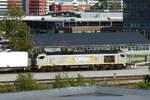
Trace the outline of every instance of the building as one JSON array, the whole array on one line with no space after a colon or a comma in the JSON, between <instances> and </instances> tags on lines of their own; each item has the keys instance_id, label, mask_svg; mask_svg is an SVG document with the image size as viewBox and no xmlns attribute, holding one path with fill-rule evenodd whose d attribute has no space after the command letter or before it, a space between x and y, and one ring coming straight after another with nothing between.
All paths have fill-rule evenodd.
<instances>
[{"instance_id":1,"label":"building","mask_svg":"<svg viewBox=\"0 0 150 100\"><path fill-rule=\"evenodd\" d=\"M47 6L47 0L28 0L29 8L28 7L29 11L29 15L45 15L46 14Z\"/></svg>"},{"instance_id":2,"label":"building","mask_svg":"<svg viewBox=\"0 0 150 100\"><path fill-rule=\"evenodd\" d=\"M107 9L110 9L113 2L114 3L120 3L123 9L123 0L107 0Z\"/></svg>"},{"instance_id":3,"label":"building","mask_svg":"<svg viewBox=\"0 0 150 100\"><path fill-rule=\"evenodd\" d=\"M54 3L54 0L47 0L47 6L46 4L47 8L46 13L48 13L51 5Z\"/></svg>"},{"instance_id":4,"label":"building","mask_svg":"<svg viewBox=\"0 0 150 100\"><path fill-rule=\"evenodd\" d=\"M50 9L48 10L53 11L90 11L90 5L88 4L87 3L85 0L63 0L60 2L54 3L49 7Z\"/></svg>"},{"instance_id":5,"label":"building","mask_svg":"<svg viewBox=\"0 0 150 100\"><path fill-rule=\"evenodd\" d=\"M87 0L87 4L89 4L91 6L95 5L96 3L100 3L100 0Z\"/></svg>"},{"instance_id":6,"label":"building","mask_svg":"<svg viewBox=\"0 0 150 100\"><path fill-rule=\"evenodd\" d=\"M0 0L0 12L7 9L7 4L8 6L7 0Z\"/></svg>"},{"instance_id":7,"label":"building","mask_svg":"<svg viewBox=\"0 0 150 100\"><path fill-rule=\"evenodd\" d=\"M92 53L94 51L116 51L121 50L125 52L127 53L125 54L132 54L134 51L134 54L149 54L150 50L150 41L148 40L143 36L140 33L136 32L102 32L101 34L97 33L98 34L71 34L67 33L63 34L32 34L35 44L35 48L40 49L44 49L49 51L56 50L68 51L77 52L79 53L83 51L91 52Z\"/></svg>"},{"instance_id":8,"label":"building","mask_svg":"<svg viewBox=\"0 0 150 100\"><path fill-rule=\"evenodd\" d=\"M15 6L22 8L26 15L28 14L28 0L8 0L8 4L14 3L15 4L17 5Z\"/></svg>"},{"instance_id":9,"label":"building","mask_svg":"<svg viewBox=\"0 0 150 100\"><path fill-rule=\"evenodd\" d=\"M123 25L124 31L131 32L141 32L141 34L142 34L149 39L150 39L150 0L124 0L124 13L123 18L124 16L123 20L124 18L123 23L124 21Z\"/></svg>"},{"instance_id":10,"label":"building","mask_svg":"<svg viewBox=\"0 0 150 100\"><path fill-rule=\"evenodd\" d=\"M13 3L16 4L16 6L21 8L24 7L24 0L8 0L8 4L9 4Z\"/></svg>"},{"instance_id":11,"label":"building","mask_svg":"<svg viewBox=\"0 0 150 100\"><path fill-rule=\"evenodd\" d=\"M22 8L26 15L44 15L48 13L50 11L88 11L90 10L90 6L93 5L99 1L97 0L0 0L0 10L3 10L8 8L8 3L15 3L18 7Z\"/></svg>"},{"instance_id":12,"label":"building","mask_svg":"<svg viewBox=\"0 0 150 100\"><path fill-rule=\"evenodd\" d=\"M26 15L45 15L46 13L47 12L48 12L47 4L47 0L4 0L0 1L0 10L5 9L9 8L8 7L8 4L15 3L17 6L18 7L22 8Z\"/></svg>"},{"instance_id":13,"label":"building","mask_svg":"<svg viewBox=\"0 0 150 100\"><path fill-rule=\"evenodd\" d=\"M46 16L27 16L23 19L32 29L32 33L93 33L108 32L121 32L122 30L122 13L120 12L112 12L108 13L104 12L103 13L95 12L73 12L65 11L63 12L56 12L48 13L48 15Z\"/></svg>"},{"instance_id":14,"label":"building","mask_svg":"<svg viewBox=\"0 0 150 100\"><path fill-rule=\"evenodd\" d=\"M96 5L94 4L101 2L98 0L47 0L48 4L51 5L53 4L51 3L57 3L55 4L60 3L66 3L75 1L82 2L86 2L86 4L89 4L91 6Z\"/></svg>"},{"instance_id":15,"label":"building","mask_svg":"<svg viewBox=\"0 0 150 100\"><path fill-rule=\"evenodd\" d=\"M22 8L26 15L28 15L28 0L1 0L0 3L0 11L4 10L2 11L4 11L8 9L8 5L12 3L16 4L16 6Z\"/></svg>"}]
</instances>

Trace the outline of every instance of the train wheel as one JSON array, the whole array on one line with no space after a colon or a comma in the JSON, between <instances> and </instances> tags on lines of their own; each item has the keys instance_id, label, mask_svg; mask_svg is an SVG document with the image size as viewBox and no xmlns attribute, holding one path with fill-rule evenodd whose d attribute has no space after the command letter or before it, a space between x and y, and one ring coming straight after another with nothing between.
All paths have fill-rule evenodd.
<instances>
[{"instance_id":1,"label":"train wheel","mask_svg":"<svg viewBox=\"0 0 150 100\"><path fill-rule=\"evenodd\" d=\"M103 70L104 69L103 65L99 65L98 68L99 70Z\"/></svg>"},{"instance_id":2,"label":"train wheel","mask_svg":"<svg viewBox=\"0 0 150 100\"><path fill-rule=\"evenodd\" d=\"M63 69L63 71L68 71L68 67L66 66L64 66Z\"/></svg>"},{"instance_id":3,"label":"train wheel","mask_svg":"<svg viewBox=\"0 0 150 100\"><path fill-rule=\"evenodd\" d=\"M117 65L117 69L123 69L123 66L121 65Z\"/></svg>"},{"instance_id":4,"label":"train wheel","mask_svg":"<svg viewBox=\"0 0 150 100\"><path fill-rule=\"evenodd\" d=\"M93 66L89 66L89 70L93 70Z\"/></svg>"}]
</instances>

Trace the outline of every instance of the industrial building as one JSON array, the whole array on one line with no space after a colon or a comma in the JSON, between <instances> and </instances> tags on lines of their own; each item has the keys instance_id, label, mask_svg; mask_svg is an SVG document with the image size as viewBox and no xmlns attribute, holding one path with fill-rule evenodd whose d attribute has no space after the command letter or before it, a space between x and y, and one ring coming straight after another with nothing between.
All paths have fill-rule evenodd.
<instances>
[{"instance_id":1,"label":"industrial building","mask_svg":"<svg viewBox=\"0 0 150 100\"><path fill-rule=\"evenodd\" d=\"M150 39L150 0L124 0L124 10L123 21L123 25L124 31L129 32L139 32L149 39Z\"/></svg>"},{"instance_id":2,"label":"industrial building","mask_svg":"<svg viewBox=\"0 0 150 100\"><path fill-rule=\"evenodd\" d=\"M58 52L62 51L73 52L77 52L79 53L84 51L88 52L97 51L108 51L108 52L112 51L116 51L121 50L127 53L128 54L132 54L134 51L135 55L136 53L140 54L145 54L150 52L150 41L148 40L138 32L101 32L103 33L89 34L71 34L67 33L61 34L32 34L32 36L35 42L35 47L36 49L45 50L49 52Z\"/></svg>"},{"instance_id":3,"label":"industrial building","mask_svg":"<svg viewBox=\"0 0 150 100\"><path fill-rule=\"evenodd\" d=\"M64 11L62 12L51 12L44 16L28 16L22 17L25 22L31 27L32 31L33 34L40 33L92 33L109 32L121 32L122 30L122 17L123 13L121 12L84 12L76 12ZM0 16L0 20L2 20L3 16Z\"/></svg>"},{"instance_id":4,"label":"industrial building","mask_svg":"<svg viewBox=\"0 0 150 100\"><path fill-rule=\"evenodd\" d=\"M112 12L108 13L104 12L98 13L100 12L71 12L66 11L62 12L56 12L48 13L48 15L46 16L27 16L23 19L32 29L32 33L98 33L103 31L108 32L118 32L122 31L122 13L120 12Z\"/></svg>"}]
</instances>

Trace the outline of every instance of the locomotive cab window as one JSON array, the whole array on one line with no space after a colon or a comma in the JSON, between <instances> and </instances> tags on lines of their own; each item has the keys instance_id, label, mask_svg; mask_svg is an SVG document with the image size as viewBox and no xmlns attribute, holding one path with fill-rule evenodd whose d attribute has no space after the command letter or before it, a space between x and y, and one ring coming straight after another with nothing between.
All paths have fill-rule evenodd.
<instances>
[{"instance_id":1,"label":"locomotive cab window","mask_svg":"<svg viewBox=\"0 0 150 100\"><path fill-rule=\"evenodd\" d=\"M121 57L125 57L125 55L124 54L120 54Z\"/></svg>"},{"instance_id":2,"label":"locomotive cab window","mask_svg":"<svg viewBox=\"0 0 150 100\"><path fill-rule=\"evenodd\" d=\"M104 56L104 63L114 63L115 61L115 56Z\"/></svg>"},{"instance_id":3,"label":"locomotive cab window","mask_svg":"<svg viewBox=\"0 0 150 100\"><path fill-rule=\"evenodd\" d=\"M39 59L44 59L45 57L44 56L40 56Z\"/></svg>"}]
</instances>

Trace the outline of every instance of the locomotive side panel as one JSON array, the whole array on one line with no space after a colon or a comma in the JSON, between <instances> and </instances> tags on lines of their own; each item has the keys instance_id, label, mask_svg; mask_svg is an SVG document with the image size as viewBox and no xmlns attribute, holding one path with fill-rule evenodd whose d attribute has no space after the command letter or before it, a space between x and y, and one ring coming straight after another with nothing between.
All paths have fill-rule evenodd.
<instances>
[{"instance_id":1,"label":"locomotive side panel","mask_svg":"<svg viewBox=\"0 0 150 100\"><path fill-rule=\"evenodd\" d=\"M67 70L67 68L74 68L72 67L81 68L97 69L101 70L102 68L102 70L109 69L120 69L125 68L126 64L126 57L124 53L116 53L112 54L82 54L66 55L48 55L44 54L38 55L38 57L36 59L36 65L38 69L44 69L42 68L47 69L45 68L52 70ZM81 67L82 66L84 67Z\"/></svg>"},{"instance_id":2,"label":"locomotive side panel","mask_svg":"<svg viewBox=\"0 0 150 100\"><path fill-rule=\"evenodd\" d=\"M55 65L61 66L62 65L81 65L96 64L103 63L103 59L102 55L50 55L52 56L48 56L48 60L49 59L47 63L48 64L52 66Z\"/></svg>"}]
</instances>

